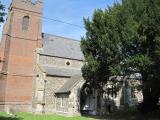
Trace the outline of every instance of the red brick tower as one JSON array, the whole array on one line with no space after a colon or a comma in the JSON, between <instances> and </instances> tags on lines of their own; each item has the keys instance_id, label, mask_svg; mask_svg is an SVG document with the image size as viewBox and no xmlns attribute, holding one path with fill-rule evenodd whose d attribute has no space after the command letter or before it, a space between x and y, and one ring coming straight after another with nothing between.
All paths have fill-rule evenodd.
<instances>
[{"instance_id":1,"label":"red brick tower","mask_svg":"<svg viewBox=\"0 0 160 120\"><path fill-rule=\"evenodd\" d=\"M3 31L2 40L0 46L0 72L1 70L0 79L0 109L6 109L4 110L14 109L22 111L29 111L31 110L32 98L32 84L33 78L34 54L35 49L41 46L41 35L42 19L41 21L42 15L42 1L38 0L34 3L30 0L12 0L11 6L10 6L7 20L4 26Z\"/></svg>"}]
</instances>

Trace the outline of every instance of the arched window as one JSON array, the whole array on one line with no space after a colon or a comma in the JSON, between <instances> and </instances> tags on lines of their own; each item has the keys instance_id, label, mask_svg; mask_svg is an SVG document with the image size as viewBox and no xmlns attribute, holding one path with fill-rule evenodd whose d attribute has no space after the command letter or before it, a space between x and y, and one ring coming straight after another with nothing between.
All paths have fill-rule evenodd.
<instances>
[{"instance_id":1,"label":"arched window","mask_svg":"<svg viewBox=\"0 0 160 120\"><path fill-rule=\"evenodd\" d=\"M28 31L29 27L29 16L25 16L23 17L22 30L24 31Z\"/></svg>"}]
</instances>

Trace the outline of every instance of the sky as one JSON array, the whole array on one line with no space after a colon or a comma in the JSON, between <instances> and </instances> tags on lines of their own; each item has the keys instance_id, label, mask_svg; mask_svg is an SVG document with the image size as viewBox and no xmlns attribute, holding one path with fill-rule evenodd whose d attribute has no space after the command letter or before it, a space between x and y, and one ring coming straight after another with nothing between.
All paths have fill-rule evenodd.
<instances>
[{"instance_id":1,"label":"sky","mask_svg":"<svg viewBox=\"0 0 160 120\"><path fill-rule=\"evenodd\" d=\"M112 6L113 4L116 0L43 0L43 6L44 4L43 11L43 17L45 17L62 21L80 26L81 27L78 27L71 25L66 24L59 22L54 21L45 19L43 19L42 26L42 32L51 34L61 36L78 40L80 40L82 36L85 36L85 31L83 22L83 18L88 18L86 17L92 18L92 17L94 10L99 8L104 9L108 7L106 6ZM0 0L6 7L7 9L10 4L12 0ZM1 36L3 23L0 28L0 38Z\"/></svg>"}]
</instances>

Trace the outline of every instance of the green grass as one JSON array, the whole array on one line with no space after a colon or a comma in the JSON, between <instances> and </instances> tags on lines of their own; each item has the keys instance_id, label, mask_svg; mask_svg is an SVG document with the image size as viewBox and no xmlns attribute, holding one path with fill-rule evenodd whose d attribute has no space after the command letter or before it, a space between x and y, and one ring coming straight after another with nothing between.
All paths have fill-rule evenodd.
<instances>
[{"instance_id":1,"label":"green grass","mask_svg":"<svg viewBox=\"0 0 160 120\"><path fill-rule=\"evenodd\" d=\"M17 114L16 118L10 116L5 113L0 113L0 120L93 120L93 119L85 117L67 117L56 115L37 115L26 113L17 113Z\"/></svg>"},{"instance_id":2,"label":"green grass","mask_svg":"<svg viewBox=\"0 0 160 120\"><path fill-rule=\"evenodd\" d=\"M17 114L16 118L10 116L5 113L0 112L0 120L160 120L160 115L159 113L155 115L156 114L141 115L140 113L133 111L119 111L109 114L105 115L107 116L94 116L78 117L67 117L56 115L36 115L28 113L17 113Z\"/></svg>"}]
</instances>

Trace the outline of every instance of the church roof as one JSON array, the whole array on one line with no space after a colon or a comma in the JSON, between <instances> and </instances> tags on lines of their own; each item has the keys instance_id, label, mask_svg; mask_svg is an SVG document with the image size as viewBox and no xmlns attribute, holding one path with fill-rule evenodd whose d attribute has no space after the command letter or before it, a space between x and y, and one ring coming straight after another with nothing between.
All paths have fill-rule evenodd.
<instances>
[{"instance_id":1,"label":"church roof","mask_svg":"<svg viewBox=\"0 0 160 120\"><path fill-rule=\"evenodd\" d=\"M70 80L66 81L66 83L59 89L55 92L56 94L69 93L70 93L70 92L74 87L76 85L82 80L84 79L80 76L73 76Z\"/></svg>"},{"instance_id":2,"label":"church roof","mask_svg":"<svg viewBox=\"0 0 160 120\"><path fill-rule=\"evenodd\" d=\"M58 36L48 34L44 33L43 34L43 54L48 55L60 57L74 59L79 60L83 60L84 58L80 48L80 41L71 39Z\"/></svg>"},{"instance_id":3,"label":"church roof","mask_svg":"<svg viewBox=\"0 0 160 120\"><path fill-rule=\"evenodd\" d=\"M81 75L82 73L81 74L81 69L70 68L60 67L48 65L44 65L43 68L44 66L44 71L45 71L47 75L61 76L65 77L69 77L77 75Z\"/></svg>"}]
</instances>

